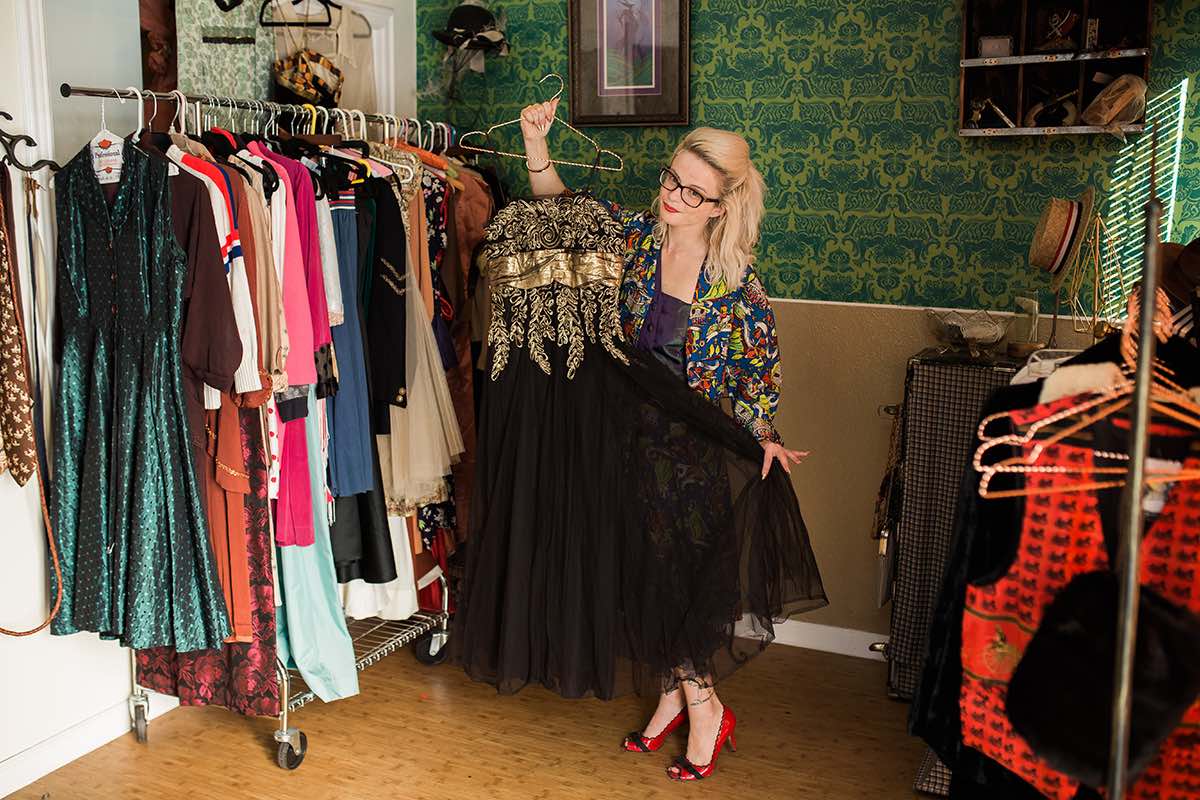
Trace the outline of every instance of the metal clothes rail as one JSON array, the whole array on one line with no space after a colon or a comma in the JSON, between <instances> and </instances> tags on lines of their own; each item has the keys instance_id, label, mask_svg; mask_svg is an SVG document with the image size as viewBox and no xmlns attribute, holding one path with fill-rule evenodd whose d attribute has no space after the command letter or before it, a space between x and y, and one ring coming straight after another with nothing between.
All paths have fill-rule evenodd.
<instances>
[{"instance_id":1,"label":"metal clothes rail","mask_svg":"<svg viewBox=\"0 0 1200 800\"><path fill-rule=\"evenodd\" d=\"M1148 450L1152 372L1157 342L1154 328L1156 295L1158 287L1160 258L1159 235L1163 207L1154 190L1154 165L1151 169L1151 196L1145 206L1145 224L1138 353L1132 402L1130 458L1122 499L1117 556L1117 568L1120 590L1118 601L1117 641L1107 788L1109 800L1124 800L1129 785L1128 764L1132 706L1132 685L1141 569L1140 550L1144 529L1142 499L1145 486L1145 464Z\"/></svg>"},{"instance_id":2,"label":"metal clothes rail","mask_svg":"<svg viewBox=\"0 0 1200 800\"><path fill-rule=\"evenodd\" d=\"M346 621L353 644L357 670L361 672L402 648L412 645L415 658L425 665L441 664L449 653L445 648L448 638L448 585L444 576L438 576L443 606L439 612L420 611L405 620L386 620L378 618ZM307 685L298 670L289 669L277 659L276 666L280 689L279 727L272 734L277 746L276 761L281 768L291 770L299 767L307 753L307 737L300 729L290 725L290 714L316 700L316 695ZM131 694L129 700L132 727L139 742L144 743L148 740L149 695L136 681L137 669L135 651L131 650Z\"/></svg>"},{"instance_id":3,"label":"metal clothes rail","mask_svg":"<svg viewBox=\"0 0 1200 800\"><path fill-rule=\"evenodd\" d=\"M457 131L445 122L401 117L392 114L370 113L355 109L329 108L281 103L270 101L205 94L188 94L177 90L165 93L131 87L90 87L62 83L59 88L63 98L80 97L121 100L152 100L159 102L181 104L185 114L187 104L197 107L207 106L216 111L236 109L261 114L268 113L273 115L286 114L293 120L322 118L327 123L335 119L358 121L365 128L367 123L379 124L388 129L404 132L406 138L411 124L419 140L427 126L432 140L434 130L442 130L447 146L455 142Z\"/></svg>"},{"instance_id":4,"label":"metal clothes rail","mask_svg":"<svg viewBox=\"0 0 1200 800\"><path fill-rule=\"evenodd\" d=\"M186 118L187 105L207 106L216 111L237 109L270 115L289 114L294 124L303 117L314 123L320 115L327 123L335 118L358 121L364 135L367 122L376 123L407 134L409 122L414 123L419 147L422 125L430 126L430 141L436 128L444 131L447 145L453 142L453 128L445 124L348 109L328 109L222 96L155 92L129 87L123 89L75 86L63 82L59 91L64 98L88 97L144 101L148 99L179 104L178 112ZM446 577L440 573L437 578L441 592L441 610L434 612L420 611L405 620L364 619L346 621L354 646L357 671L362 671L402 648L411 645L418 661L429 665L441 663L447 656L449 591ZM300 673L277 661L280 690L279 726L272 735L277 745L277 764L284 769L296 769L305 758L308 739L301 730L290 725L290 715L315 699L316 695L305 683ZM136 653L131 649L131 693L129 699L131 725L139 742L146 742L148 737L149 695L137 682Z\"/></svg>"}]
</instances>

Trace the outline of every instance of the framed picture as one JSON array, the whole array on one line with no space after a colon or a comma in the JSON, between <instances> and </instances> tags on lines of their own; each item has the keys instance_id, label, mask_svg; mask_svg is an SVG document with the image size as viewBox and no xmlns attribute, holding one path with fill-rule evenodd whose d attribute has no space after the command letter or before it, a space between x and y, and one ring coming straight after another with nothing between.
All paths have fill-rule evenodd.
<instances>
[{"instance_id":1,"label":"framed picture","mask_svg":"<svg viewBox=\"0 0 1200 800\"><path fill-rule=\"evenodd\" d=\"M687 125L689 121L689 71L690 67L689 22L690 0L568 0L569 18L570 117L574 125Z\"/></svg>"}]
</instances>

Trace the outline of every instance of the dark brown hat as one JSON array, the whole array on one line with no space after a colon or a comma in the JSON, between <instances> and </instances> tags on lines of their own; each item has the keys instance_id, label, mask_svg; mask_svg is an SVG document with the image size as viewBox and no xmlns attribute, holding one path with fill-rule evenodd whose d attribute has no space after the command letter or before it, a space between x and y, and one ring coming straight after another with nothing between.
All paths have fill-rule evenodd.
<instances>
[{"instance_id":1,"label":"dark brown hat","mask_svg":"<svg viewBox=\"0 0 1200 800\"><path fill-rule=\"evenodd\" d=\"M1161 243L1160 249L1160 271L1162 287L1169 294L1173 306L1191 303L1200 284L1200 238L1187 245L1170 242Z\"/></svg>"}]
</instances>

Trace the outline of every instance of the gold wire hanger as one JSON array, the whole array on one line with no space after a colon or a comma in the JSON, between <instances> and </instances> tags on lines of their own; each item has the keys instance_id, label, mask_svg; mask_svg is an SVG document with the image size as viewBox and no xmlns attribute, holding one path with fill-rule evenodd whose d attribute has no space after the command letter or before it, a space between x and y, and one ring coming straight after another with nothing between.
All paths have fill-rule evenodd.
<instances>
[{"instance_id":1,"label":"gold wire hanger","mask_svg":"<svg viewBox=\"0 0 1200 800\"><path fill-rule=\"evenodd\" d=\"M552 159L548 162L553 164L579 167L604 171L619 172L623 170L623 160L617 153L601 147L596 141L565 121L555 116L551 123L557 122L583 138L596 149L597 157L596 164ZM483 136L486 141L496 129L521 123L521 117L511 120L493 125L485 131L474 130L463 134L459 139L459 147L465 150L504 157L526 159L526 154L500 151L471 145L466 143L469 136ZM560 88L549 100L551 102L559 98L565 89L565 83L560 75L554 73L546 74L539 82L539 84L553 78L559 80ZM617 166L600 164L600 158L606 155L611 156L617 160Z\"/></svg>"}]
</instances>

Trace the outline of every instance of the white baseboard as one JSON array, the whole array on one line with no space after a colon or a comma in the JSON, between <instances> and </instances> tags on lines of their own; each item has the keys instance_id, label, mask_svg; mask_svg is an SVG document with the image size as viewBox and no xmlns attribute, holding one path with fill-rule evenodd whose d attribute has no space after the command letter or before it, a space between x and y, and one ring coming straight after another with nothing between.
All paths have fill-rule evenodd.
<instances>
[{"instance_id":1,"label":"white baseboard","mask_svg":"<svg viewBox=\"0 0 1200 800\"><path fill-rule=\"evenodd\" d=\"M774 626L776 636L775 643L879 661L884 661L883 655L869 650L871 645L878 642L886 642L889 637L885 634L823 625L793 620L789 620Z\"/></svg>"},{"instance_id":2,"label":"white baseboard","mask_svg":"<svg viewBox=\"0 0 1200 800\"><path fill-rule=\"evenodd\" d=\"M84 755L131 731L130 713L127 701L122 701L0 762L0 797L5 797ZM148 692L150 698L149 719L153 719L179 706L178 699Z\"/></svg>"}]
</instances>

